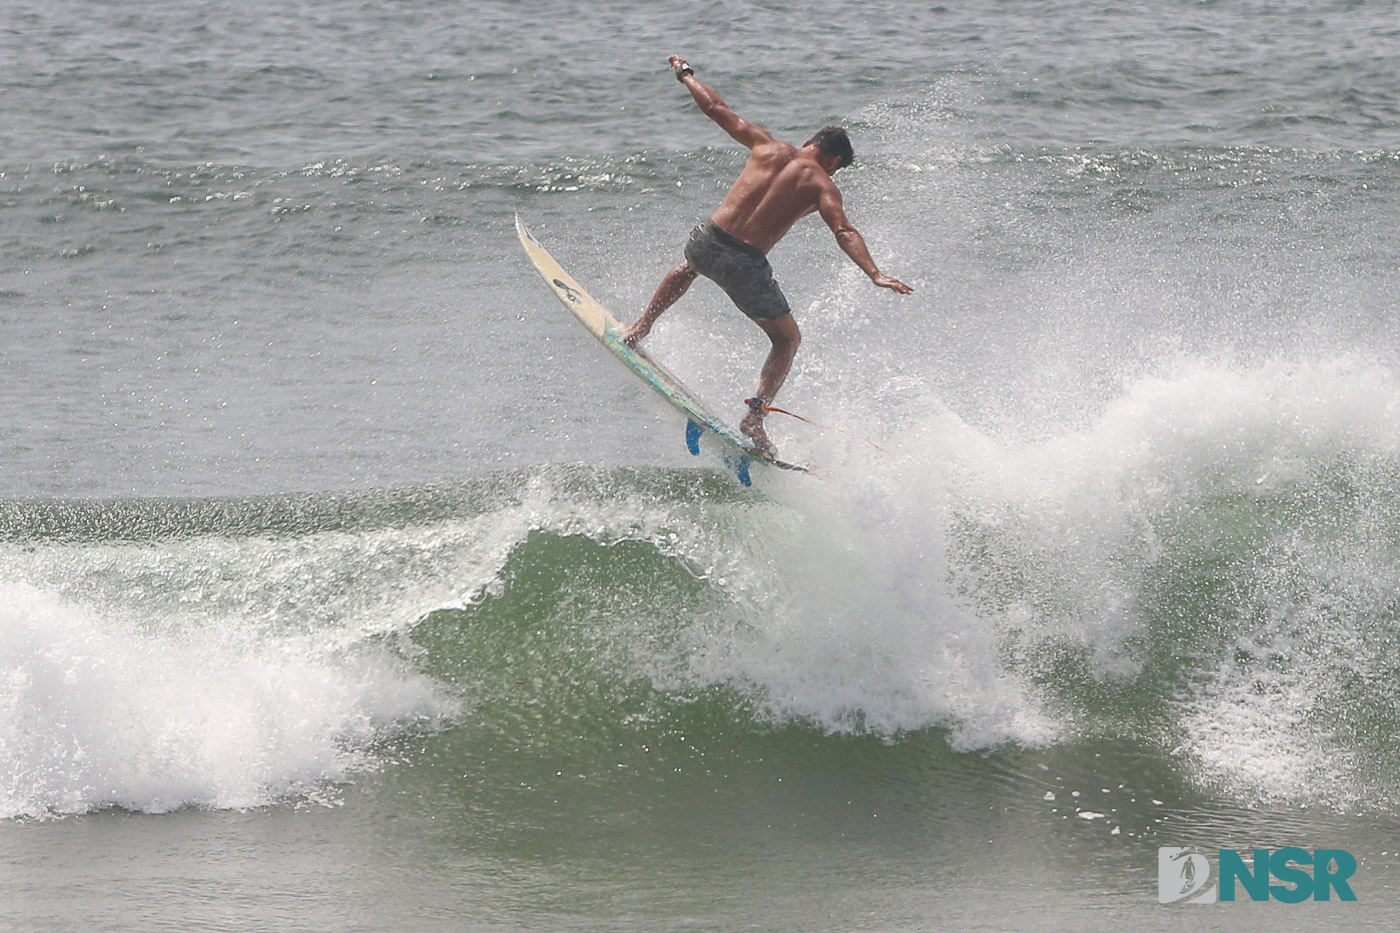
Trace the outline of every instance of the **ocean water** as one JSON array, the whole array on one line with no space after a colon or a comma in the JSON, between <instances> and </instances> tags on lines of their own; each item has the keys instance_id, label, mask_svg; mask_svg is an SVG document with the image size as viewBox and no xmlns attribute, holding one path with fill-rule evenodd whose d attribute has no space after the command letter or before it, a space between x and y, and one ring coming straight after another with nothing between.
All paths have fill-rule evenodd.
<instances>
[{"instance_id":1,"label":"ocean water","mask_svg":"<svg viewBox=\"0 0 1400 933\"><path fill-rule=\"evenodd\" d=\"M146 5L8 0L0 5L0 791L0 929L22 931L1162 930L1393 929L1400 921L1400 145L1400 4L1392 2L761 2L154 0ZM779 404L879 443L770 418L784 455L819 466L822 478L765 473L745 490L711 458L689 456L676 415L595 345L540 283L514 239L515 214L619 317L633 317L742 165L744 153L698 112L665 65L680 52L740 113L795 142L830 121L850 128L858 162L837 179L881 268L917 288L907 299L870 287L816 219L802 222L772 256L806 339ZM1355 902L1160 904L1159 846L1223 849L1343 849L1356 857ZM706 398L738 418L766 349L762 335L703 280L658 325L649 346Z\"/></svg>"}]
</instances>

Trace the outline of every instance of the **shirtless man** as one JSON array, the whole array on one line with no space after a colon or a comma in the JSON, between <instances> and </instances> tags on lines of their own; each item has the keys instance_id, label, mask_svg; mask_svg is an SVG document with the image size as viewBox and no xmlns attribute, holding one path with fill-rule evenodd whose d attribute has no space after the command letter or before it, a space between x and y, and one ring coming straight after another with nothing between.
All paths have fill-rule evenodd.
<instances>
[{"instance_id":1,"label":"shirtless man","mask_svg":"<svg viewBox=\"0 0 1400 933\"><path fill-rule=\"evenodd\" d=\"M719 208L692 232L684 249L685 260L665 276L643 314L625 333L625 343L633 348L648 334L658 317L684 294L699 273L716 282L769 337L773 345L761 371L758 391L739 429L771 455L774 451L763 428L765 406L772 402L788 374L801 337L786 300L773 277L766 255L799 219L816 210L834 233L841 248L878 286L908 295L913 289L879 271L861 236L844 214L840 193L830 176L853 161L854 154L844 129L827 126L800 148L773 137L767 130L736 115L715 92L698 80L684 59L672 54L669 65L706 115L751 152L748 162Z\"/></svg>"}]
</instances>

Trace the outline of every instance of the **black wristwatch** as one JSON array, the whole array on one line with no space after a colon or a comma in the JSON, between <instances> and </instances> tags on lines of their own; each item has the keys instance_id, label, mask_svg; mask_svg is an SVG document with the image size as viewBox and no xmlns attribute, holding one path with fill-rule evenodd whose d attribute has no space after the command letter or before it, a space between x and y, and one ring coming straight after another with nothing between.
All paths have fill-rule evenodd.
<instances>
[{"instance_id":1,"label":"black wristwatch","mask_svg":"<svg viewBox=\"0 0 1400 933\"><path fill-rule=\"evenodd\" d=\"M683 81L684 76L688 74L694 74L694 69L686 62L682 59L680 68L676 70L676 74L678 81Z\"/></svg>"}]
</instances>

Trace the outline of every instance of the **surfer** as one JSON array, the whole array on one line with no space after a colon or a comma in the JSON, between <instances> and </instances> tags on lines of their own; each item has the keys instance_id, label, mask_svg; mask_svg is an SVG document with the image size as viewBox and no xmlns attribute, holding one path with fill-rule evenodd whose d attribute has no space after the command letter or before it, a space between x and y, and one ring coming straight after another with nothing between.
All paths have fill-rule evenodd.
<instances>
[{"instance_id":1,"label":"surfer","mask_svg":"<svg viewBox=\"0 0 1400 933\"><path fill-rule=\"evenodd\" d=\"M658 317L684 294L699 273L716 282L769 337L773 345L761 371L758 389L739 428L771 455L774 450L763 429L764 408L774 400L788 373L802 337L765 256L799 219L816 211L833 231L841 248L877 286L903 294L911 294L911 287L881 272L871 257L860 234L845 216L840 193L830 176L853 161L854 154L845 130L828 125L800 147L774 138L767 130L738 116L714 91L695 77L694 69L681 57L673 54L668 61L677 78L686 86L702 111L751 153L747 163L717 211L692 231L684 249L685 260L667 273L641 317L627 329L623 340L633 349L648 334Z\"/></svg>"}]
</instances>

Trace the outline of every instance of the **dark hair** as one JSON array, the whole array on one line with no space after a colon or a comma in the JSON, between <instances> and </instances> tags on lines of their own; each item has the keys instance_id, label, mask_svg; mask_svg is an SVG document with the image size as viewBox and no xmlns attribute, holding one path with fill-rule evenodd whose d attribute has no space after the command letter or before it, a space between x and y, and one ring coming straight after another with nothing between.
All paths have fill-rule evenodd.
<instances>
[{"instance_id":1,"label":"dark hair","mask_svg":"<svg viewBox=\"0 0 1400 933\"><path fill-rule=\"evenodd\" d=\"M819 150L826 155L837 156L840 160L837 169L850 165L854 159L854 153L849 139L845 130L838 126L831 125L823 128L803 145L816 145Z\"/></svg>"}]
</instances>

